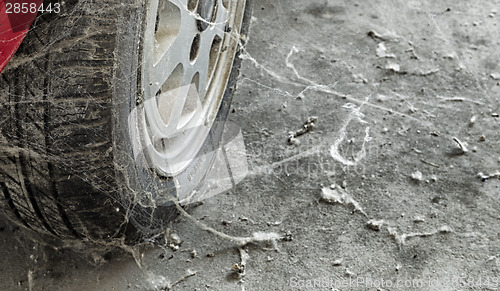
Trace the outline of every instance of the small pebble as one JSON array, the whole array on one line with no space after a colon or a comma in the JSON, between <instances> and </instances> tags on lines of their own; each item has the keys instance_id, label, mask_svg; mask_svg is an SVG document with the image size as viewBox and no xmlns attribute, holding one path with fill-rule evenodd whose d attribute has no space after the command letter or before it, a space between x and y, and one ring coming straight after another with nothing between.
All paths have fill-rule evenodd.
<instances>
[{"instance_id":1,"label":"small pebble","mask_svg":"<svg viewBox=\"0 0 500 291\"><path fill-rule=\"evenodd\" d=\"M345 270L345 274L350 277L356 277L356 274L351 271L350 270L346 268Z\"/></svg>"},{"instance_id":2,"label":"small pebble","mask_svg":"<svg viewBox=\"0 0 500 291\"><path fill-rule=\"evenodd\" d=\"M473 115L475 116L472 116L469 122L469 126L472 127L475 123L477 119L477 115Z\"/></svg>"},{"instance_id":3,"label":"small pebble","mask_svg":"<svg viewBox=\"0 0 500 291\"><path fill-rule=\"evenodd\" d=\"M411 178L416 181L422 181L423 179L423 174L419 171L418 170L416 171L411 174Z\"/></svg>"},{"instance_id":4,"label":"small pebble","mask_svg":"<svg viewBox=\"0 0 500 291\"><path fill-rule=\"evenodd\" d=\"M385 69L388 70L395 72L400 72L400 66L399 64L390 62L391 63L386 64Z\"/></svg>"},{"instance_id":5,"label":"small pebble","mask_svg":"<svg viewBox=\"0 0 500 291\"><path fill-rule=\"evenodd\" d=\"M425 221L424 217L420 216L415 216L414 220L413 221L414 223L418 223L425 222Z\"/></svg>"},{"instance_id":6,"label":"small pebble","mask_svg":"<svg viewBox=\"0 0 500 291\"><path fill-rule=\"evenodd\" d=\"M383 220L376 220L372 219L367 222L367 226L371 229L377 231L379 231L381 228L385 223L385 221Z\"/></svg>"},{"instance_id":7,"label":"small pebble","mask_svg":"<svg viewBox=\"0 0 500 291\"><path fill-rule=\"evenodd\" d=\"M439 232L442 233L448 233L452 232L452 229L448 226L443 226L439 228Z\"/></svg>"},{"instance_id":8,"label":"small pebble","mask_svg":"<svg viewBox=\"0 0 500 291\"><path fill-rule=\"evenodd\" d=\"M173 244L177 245L181 245L183 241L180 238L176 233L171 233L170 236L170 240L172 243Z\"/></svg>"},{"instance_id":9,"label":"small pebble","mask_svg":"<svg viewBox=\"0 0 500 291\"><path fill-rule=\"evenodd\" d=\"M300 140L294 137L290 137L288 141L289 143L289 144L298 146L299 145L301 144Z\"/></svg>"}]
</instances>

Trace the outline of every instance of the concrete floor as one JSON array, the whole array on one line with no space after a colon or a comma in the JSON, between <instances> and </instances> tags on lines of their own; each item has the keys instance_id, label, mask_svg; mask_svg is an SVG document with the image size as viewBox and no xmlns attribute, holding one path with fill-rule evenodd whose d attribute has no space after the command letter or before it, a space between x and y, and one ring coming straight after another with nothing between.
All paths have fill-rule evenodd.
<instances>
[{"instance_id":1,"label":"concrete floor","mask_svg":"<svg viewBox=\"0 0 500 291\"><path fill-rule=\"evenodd\" d=\"M204 204L190 210L190 214L213 228L235 236L249 236L257 232L275 233L288 238L270 243L249 244L239 251L235 243L204 231L183 216L171 225L183 242L177 251L166 246L149 248L139 254L140 268L130 255L117 255L98 267L71 250L52 250L26 240L19 231L6 224L0 234L2 263L0 290L161 290L170 284L176 290L500 290L500 178L481 179L500 170L500 64L500 1L431 1L403 0L349 1L345 0L277 1L256 0L250 37L230 120L242 128L250 170L249 175L234 189L206 200ZM297 137L299 142L288 144L289 132L296 132L312 116L317 117L316 130ZM244 275L237 271L243 260Z\"/></svg>"}]
</instances>

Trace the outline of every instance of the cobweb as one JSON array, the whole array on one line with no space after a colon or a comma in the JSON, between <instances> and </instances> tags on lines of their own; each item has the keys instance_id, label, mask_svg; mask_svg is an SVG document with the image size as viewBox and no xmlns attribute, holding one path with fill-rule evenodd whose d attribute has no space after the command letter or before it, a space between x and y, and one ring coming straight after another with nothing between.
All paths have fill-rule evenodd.
<instances>
[{"instance_id":1,"label":"cobweb","mask_svg":"<svg viewBox=\"0 0 500 291\"><path fill-rule=\"evenodd\" d=\"M100 203L113 205L106 208L112 212L123 213L124 221L113 233L95 235L99 227L89 229L82 223L62 213L62 221L66 224L79 224L78 236L83 236L83 241L72 239L59 228L52 215L61 215L62 211L69 213L78 210L78 203L68 204L55 194L55 202L49 193L43 191L55 191L55 184L41 190L32 182L26 182L19 177L20 185L29 197L33 191L41 191L40 205L30 196L31 210L41 218L41 222L32 222L22 209L23 205L12 196L9 181L1 184L8 206L19 208L14 211L18 223L34 230L33 239L45 233L49 235L41 243L48 243L48 247L78 249L97 263L103 262L104 254L119 248L131 253L142 269L141 250L144 244L171 244L171 238L166 236L168 224L176 212L193 220L196 225L222 238L235 242L239 248L251 243L281 240L281 236L274 233L256 232L247 237L230 236L198 222L184 210L183 206L206 199L234 187L248 172L242 137L238 127L232 130L230 122L216 121L213 128L225 127L220 140L212 135L207 140L209 152L204 152L195 157L193 162L195 166L210 160L210 165L201 182L191 180L191 176L169 178L163 183L167 188L145 184L139 193L129 178L134 174L129 165L133 163L140 169L134 169L139 173L155 170L147 167L146 153L149 149L143 147L128 149L106 142L99 142L103 132L99 126L106 127L106 122L117 122L99 114L110 106L109 101L97 99L102 95L93 93L84 86L101 87L99 78L110 78L109 73L91 68L104 60L83 59L81 66L84 71L78 72L79 63L75 63L72 71L78 79L86 70L97 74L89 79L92 83L75 84L72 76L55 73L47 83L32 82L29 69L41 70L38 64L40 59L53 58L57 54L71 53L73 42L64 42L79 30L87 21L99 23L99 17L109 17L111 9L126 10L138 9L140 4L134 2L131 7L105 5L96 11L92 1L76 1L59 4L65 4L59 15L41 15L35 22L28 38L3 74L4 96L3 112L8 116L4 123L15 123L16 117L26 122L17 130L12 124L13 132L6 128L2 136L2 151L7 162L14 160L21 172L15 173L16 165L4 166L6 172L4 177L30 175L36 175L23 169L35 162L40 169L39 175L53 183L50 179L65 180L77 180L86 184L83 190L75 189L76 195L96 195L85 191L88 186L107 198ZM48 114L64 113L67 106L74 106L73 111L55 131L63 131L78 125L78 119L95 115L90 123L97 123L96 133L83 130L84 147L89 149L81 156L77 153L65 152L65 148L71 148L70 143L79 141L62 141L52 136L35 136L47 126ZM57 18L68 19L62 30L49 40L31 37L34 33L45 33L51 29L50 22ZM141 236L134 241L139 245L130 245L130 240L121 234L130 223L136 226ZM69 87L77 96L68 101L63 98L58 99L51 89ZM137 107L129 113L127 129L132 133L138 118ZM99 32L86 32L77 41L83 42L106 36ZM182 4L190 16L213 27L219 24L206 21L199 15ZM132 76L126 76L115 85L132 87L135 82ZM240 46L244 45L238 34L230 29L226 33L228 38L233 38L238 41ZM60 68L50 66L50 71L41 72L41 79L46 78ZM101 160L107 160L115 164L108 169L102 169ZM29 289L33 288L33 270L29 270L28 279ZM101 174L114 168L117 177L113 182L113 173ZM167 289L176 284L162 281ZM187 134L197 128L190 128L180 134ZM26 74L25 81L12 80L21 77ZM53 240L50 234L61 237ZM58 178L53 178L54 172L58 172ZM96 156L87 155L95 150ZM93 210L89 210L98 212L100 204ZM159 213L164 209L169 213Z\"/></svg>"},{"instance_id":2,"label":"cobweb","mask_svg":"<svg viewBox=\"0 0 500 291\"><path fill-rule=\"evenodd\" d=\"M293 4L299 10L285 13L291 1L256 1L251 34L239 35L234 31L226 32L226 36L240 40L241 74L233 112L237 117L226 123L221 144L214 142L212 151L197 156L195 160L209 157L213 162L203 183L169 193L159 192L152 183L138 193L136 185L127 178L130 174L129 164L144 160L144 149L121 149L107 143L103 156L95 156L95 161L120 155L123 160L112 160L122 184L118 192L114 181L97 174L101 169L88 161L71 162L47 150L45 143L25 136L42 125L47 107L54 111L67 105L54 100L52 92L39 88L25 88L3 92L2 113L12 117L14 108L36 106L44 109L29 118L33 127L0 136L2 150L6 157L22 155L32 159L49 161L68 173L68 179L76 176L107 196L116 211L124 214L123 228L130 223L140 225L142 244L129 246L118 232L110 239L87 241L76 247L74 240L64 240L58 248L75 247L100 265L111 249L120 248L132 254L144 275L148 288L169 290L196 276L197 272L188 270L186 275L176 279L151 269L143 259L147 248L153 245L169 251L182 246L181 240L173 230L172 219L163 219L162 209L180 214L200 231L207 231L219 239L228 240L238 251L240 261L232 267L241 288L245 288L244 279L251 255L248 245L278 249L277 242L291 239L291 235L271 227L254 227L237 235L231 235L205 223L190 214L202 200L212 201L233 191L252 191L236 185L240 183L263 183L272 189L318 190L342 188L342 199L330 199L327 203L357 205L353 211L363 206L363 215L372 218L378 213L367 205L371 198L365 191L348 189L355 181L381 178L390 173L401 180L400 168L429 166L442 169L444 165L419 157L418 162L393 159L393 171L377 169L377 162L387 156L388 147L395 147L406 155L418 153L428 146L431 159L437 157L434 141L425 138L419 143L405 141L410 132L434 133L443 141L450 141L450 148L457 134L466 135L466 130L447 129L446 123L463 121L462 115L446 116L450 112L476 112L465 119L472 122L473 116L486 116L477 108L484 108L489 114L498 109L498 100L488 86L490 80L480 79L473 61L458 53L436 14L430 12L428 19L433 31L425 32L444 43L441 51L435 52L432 45L421 44L402 28L364 22L355 27L344 26L345 32L338 32L338 21L346 22L344 5L338 6L332 1L313 1L309 4ZM111 6L96 12L94 1L67 1L66 4L82 14L71 17L72 21L59 37L32 50L27 44L9 66L8 70L28 68L54 51L58 57L71 53L71 45L61 41L78 30L79 23L85 21L88 13L94 17L106 17L107 10L124 8ZM109 105L85 91L82 83L81 96L72 105L76 106L75 117L95 113ZM386 230L381 225L390 225L387 229L398 245L405 243L404 238L439 234L441 225L434 230L398 235L392 222L369 220L368 227ZM495 162L476 162L467 168L472 172L483 171L494 175ZM76 85L69 79L54 74L53 80L62 88ZM30 99L23 94L31 90L40 91L44 98ZM36 283L37 270L30 269L28 273L30 288ZM109 72L99 72L91 86L99 86L99 78L106 77ZM316 30L310 23L315 19L323 22L325 27ZM193 18L213 25L191 11L186 8ZM173 178L164 182L179 185L187 183ZM464 83L459 91L446 83ZM137 82L129 76L124 76L123 83ZM292 198L272 202L287 204L293 199ZM272 28L282 33L263 33ZM100 37L89 32L87 38ZM429 84L431 78L438 79L434 84ZM393 22L402 20L394 15ZM436 60L427 54L437 54ZM132 110L130 121L136 118ZM2 82L11 83L4 76ZM279 212L273 217L281 219ZM379 3L382 9L389 6ZM70 116L68 126L73 124Z\"/></svg>"}]
</instances>

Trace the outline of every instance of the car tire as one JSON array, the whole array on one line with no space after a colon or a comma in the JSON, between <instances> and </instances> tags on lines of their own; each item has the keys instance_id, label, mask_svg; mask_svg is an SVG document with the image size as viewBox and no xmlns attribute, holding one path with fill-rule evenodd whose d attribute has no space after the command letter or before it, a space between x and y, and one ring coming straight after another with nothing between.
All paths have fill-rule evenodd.
<instances>
[{"instance_id":1,"label":"car tire","mask_svg":"<svg viewBox=\"0 0 500 291\"><path fill-rule=\"evenodd\" d=\"M248 29L251 7L250 1L228 0L201 1L182 0L158 1L107 0L98 2L73 0L62 3L60 13L45 13L38 16L21 47L0 76L1 99L0 114L4 117L0 124L0 205L12 220L38 233L60 238L99 241L121 240L136 241L139 237L157 232L177 215L171 201L178 198L180 189L193 192L203 181L206 171L214 162L209 153L218 147L236 84L240 63L239 52ZM186 109L191 97L175 91L185 85L192 88L194 83L201 102ZM174 116L180 107L183 113L172 127L167 126ZM169 63L176 58L183 68L181 73ZM184 106L173 106L177 98L183 98ZM192 122L197 113L204 124ZM165 128L176 129L167 135ZM159 138L156 131L166 133ZM166 110L172 116L164 118ZM162 145L157 147L158 139Z\"/></svg>"}]
</instances>

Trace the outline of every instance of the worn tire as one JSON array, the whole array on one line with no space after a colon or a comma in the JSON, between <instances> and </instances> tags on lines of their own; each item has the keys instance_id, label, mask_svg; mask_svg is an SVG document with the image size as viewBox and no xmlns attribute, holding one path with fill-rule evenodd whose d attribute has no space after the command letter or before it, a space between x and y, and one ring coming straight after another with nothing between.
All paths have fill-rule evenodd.
<instances>
[{"instance_id":1,"label":"worn tire","mask_svg":"<svg viewBox=\"0 0 500 291\"><path fill-rule=\"evenodd\" d=\"M27 37L11 62L0 76L0 114L4 117L0 124L0 176L1 206L13 220L34 231L66 239L82 238L108 241L126 236L136 238L136 234L156 230L176 215L173 206L142 202L153 193L169 193L175 196L175 187L170 179L159 177L153 171L135 166L131 151L130 138L124 125L135 106L138 89L141 31L145 4L132 0L108 0L100 2L72 0L64 2L61 13L39 15ZM236 57L217 120L225 120L235 88L241 58ZM223 128L214 125L204 147L214 148ZM250 6L248 2L241 33L247 33Z\"/></svg>"}]
</instances>

